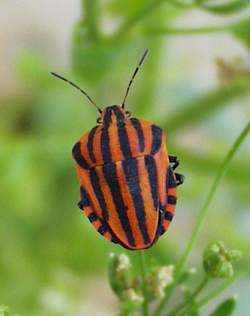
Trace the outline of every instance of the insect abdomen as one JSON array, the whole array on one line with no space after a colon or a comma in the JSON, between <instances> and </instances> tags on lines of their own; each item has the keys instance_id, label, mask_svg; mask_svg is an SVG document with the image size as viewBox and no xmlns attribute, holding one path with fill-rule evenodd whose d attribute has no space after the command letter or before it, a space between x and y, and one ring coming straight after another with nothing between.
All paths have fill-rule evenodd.
<instances>
[{"instance_id":1,"label":"insect abdomen","mask_svg":"<svg viewBox=\"0 0 250 316\"><path fill-rule=\"evenodd\" d=\"M95 173L95 181L99 182L94 184L89 192L90 199L93 203L93 207L96 211L102 209L102 213L106 213L107 223L118 240L127 247L131 249L141 249L149 247L154 241L158 224L158 203L159 199L157 186L153 185L152 181L153 177L157 180L156 166L152 168L155 163L153 157L148 155L137 158L131 158L122 161L109 163L102 166L95 167L93 171L89 171ZM103 197L106 203L103 210ZM149 160L151 162L149 171Z\"/></svg>"}]
</instances>

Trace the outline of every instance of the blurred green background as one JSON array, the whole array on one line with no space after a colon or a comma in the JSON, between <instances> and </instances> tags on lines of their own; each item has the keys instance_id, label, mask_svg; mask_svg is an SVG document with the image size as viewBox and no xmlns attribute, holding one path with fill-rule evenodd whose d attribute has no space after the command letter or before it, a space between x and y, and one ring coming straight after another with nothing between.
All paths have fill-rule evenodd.
<instances>
[{"instance_id":1,"label":"blurred green background","mask_svg":"<svg viewBox=\"0 0 250 316\"><path fill-rule=\"evenodd\" d=\"M186 176L185 184L179 189L179 202L175 219L167 234L147 253L147 257L163 263L174 263L190 236L197 214L220 164L228 149L249 119L250 87L250 11L249 1L235 0L231 1L139 0L31 1L1 1L0 6L0 177L0 304L9 305L14 312L24 316L95 315L116 315L117 301L109 288L107 280L107 262L109 253L124 251L100 238L76 207L79 197L79 188L71 155L71 148L76 141L96 123L97 113L75 90L50 76L49 71L56 71L78 83L102 106L117 104L122 100L129 78L144 49L149 47L150 53L136 81L127 103L134 116L155 122L168 133L168 151L181 159L179 171ZM222 182L210 209L206 224L190 261L190 266L197 265L201 271L200 259L204 246L210 241L223 239L228 246L243 250L243 258L239 267L242 277L226 292L239 294L236 315L249 316L250 271L249 266L249 173L249 139L241 147ZM203 315L213 308L214 303L203 310ZM134 261L136 254L126 251Z\"/></svg>"}]
</instances>

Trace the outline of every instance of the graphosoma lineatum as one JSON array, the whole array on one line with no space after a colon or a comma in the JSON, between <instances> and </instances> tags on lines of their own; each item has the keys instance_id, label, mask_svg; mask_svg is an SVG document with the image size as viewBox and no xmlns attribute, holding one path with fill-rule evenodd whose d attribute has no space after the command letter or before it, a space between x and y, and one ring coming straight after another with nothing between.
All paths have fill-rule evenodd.
<instances>
[{"instance_id":1,"label":"graphosoma lineatum","mask_svg":"<svg viewBox=\"0 0 250 316\"><path fill-rule=\"evenodd\" d=\"M125 102L132 83L148 52L146 49L130 81L123 101L121 105L109 106L103 109L99 108L91 98L85 92L72 82L54 73L51 74L69 83L81 91L98 110L100 114L97 124L90 132L82 136L74 146L72 152L76 165L77 174L80 184L80 201L78 205L97 231L107 239L128 249L137 250L151 247L168 228L174 214L177 200L176 193L176 187L183 182L184 177L174 171L179 164L178 158L167 154L166 143L166 136L161 128L152 123L132 117L129 112L125 110Z\"/></svg>"}]
</instances>

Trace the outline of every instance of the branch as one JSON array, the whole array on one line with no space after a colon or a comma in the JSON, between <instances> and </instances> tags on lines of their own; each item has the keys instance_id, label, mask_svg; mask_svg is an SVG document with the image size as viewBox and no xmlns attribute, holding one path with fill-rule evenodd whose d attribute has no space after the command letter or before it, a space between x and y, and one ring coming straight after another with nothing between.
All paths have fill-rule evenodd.
<instances>
[{"instance_id":1,"label":"branch","mask_svg":"<svg viewBox=\"0 0 250 316\"><path fill-rule=\"evenodd\" d=\"M206 200L198 215L198 219L189 241L186 248L177 265L176 269L176 273L175 280L168 294L163 299L158 306L154 315L158 316L164 308L169 300L173 291L178 283L184 267L194 245L203 226L206 217L208 213L209 207L215 194L219 184L229 165L236 152L237 152L240 146L247 136L250 130L250 122L245 127L232 146L228 152L223 162L222 163L218 172L211 187Z\"/></svg>"}]
</instances>

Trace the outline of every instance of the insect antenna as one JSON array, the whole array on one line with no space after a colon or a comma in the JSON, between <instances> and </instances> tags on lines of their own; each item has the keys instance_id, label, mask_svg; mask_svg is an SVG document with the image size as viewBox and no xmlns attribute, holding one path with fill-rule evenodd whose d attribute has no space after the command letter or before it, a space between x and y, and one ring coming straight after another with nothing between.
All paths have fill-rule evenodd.
<instances>
[{"instance_id":1,"label":"insect antenna","mask_svg":"<svg viewBox=\"0 0 250 316\"><path fill-rule=\"evenodd\" d=\"M100 114L102 113L101 107L100 109L97 105L87 93L74 83L71 81L65 78L60 75L53 72L51 72L52 75L68 83L78 90L83 94L86 96L90 103L96 107Z\"/></svg>"},{"instance_id":2,"label":"insect antenna","mask_svg":"<svg viewBox=\"0 0 250 316\"><path fill-rule=\"evenodd\" d=\"M148 53L148 49L146 49L146 50L142 56L137 67L136 68L133 74L126 90L126 91L122 104L122 108L125 108L125 103L130 90L130 89L135 77L139 70L142 64Z\"/></svg>"}]
</instances>

